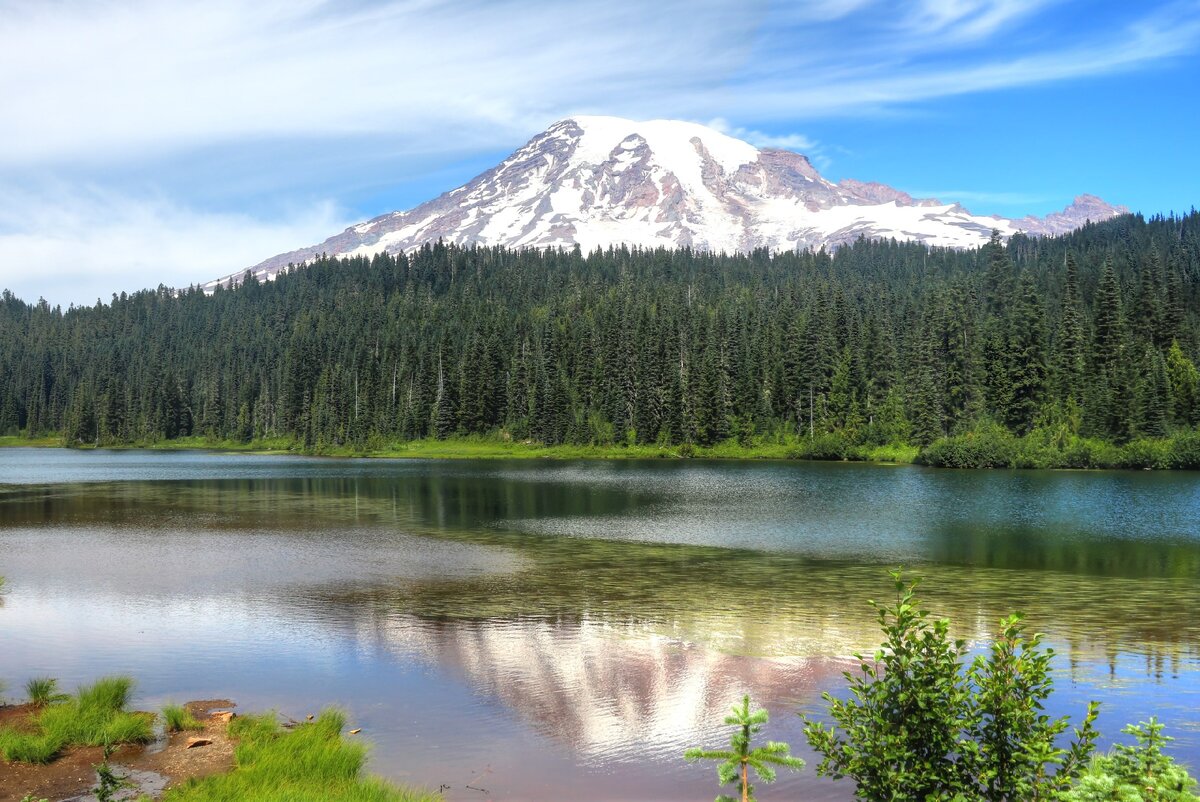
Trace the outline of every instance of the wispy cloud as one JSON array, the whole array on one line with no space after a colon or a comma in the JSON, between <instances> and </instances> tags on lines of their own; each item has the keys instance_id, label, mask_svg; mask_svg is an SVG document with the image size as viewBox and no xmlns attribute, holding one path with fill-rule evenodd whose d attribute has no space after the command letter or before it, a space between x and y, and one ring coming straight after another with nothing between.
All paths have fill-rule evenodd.
<instances>
[{"instance_id":1,"label":"wispy cloud","mask_svg":"<svg viewBox=\"0 0 1200 802\"><path fill-rule=\"evenodd\" d=\"M913 198L935 198L943 201L956 202L964 204L979 203L991 206L1020 206L1027 207L1034 204L1044 203L1052 199L1042 195L1031 193L950 189L933 190L921 189L906 190Z\"/></svg>"},{"instance_id":2,"label":"wispy cloud","mask_svg":"<svg viewBox=\"0 0 1200 802\"><path fill-rule=\"evenodd\" d=\"M461 157L508 150L556 119L577 113L726 120L727 131L763 145L804 151L823 169L838 144L814 141L800 132L819 117L880 114L952 96L1130 71L1196 50L1200 41L1200 3L1188 0L1145 9L1131 4L1112 25L1043 27L1044 20L1074 2L1086 14L1082 0L834 0L786 4L757 0L662 0L654 4L587 0L559 4L542 0L258 0L55 0L0 0L0 191L5 234L0 237L0 285L24 286L31 258L49 275L79 270L81 252L106 286L202 280L329 234L338 213L313 204L250 206L274 185L310 197L338 197L345 188L378 182L382 162L392 175L426 173ZM68 232L41 219L42 214L66 214L79 229Z\"/></svg>"},{"instance_id":3,"label":"wispy cloud","mask_svg":"<svg viewBox=\"0 0 1200 802\"><path fill-rule=\"evenodd\" d=\"M714 118L706 123L709 127L733 137L746 141L760 148L770 148L794 151L808 156L820 170L828 169L831 160L825 148L817 141L801 133L770 133L739 126L733 126L725 118Z\"/></svg>"},{"instance_id":4,"label":"wispy cloud","mask_svg":"<svg viewBox=\"0 0 1200 802\"><path fill-rule=\"evenodd\" d=\"M43 296L55 304L86 304L109 299L112 293L160 285L184 287L260 261L264 256L293 248L297 243L317 241L349 224L344 211L329 202L289 210L278 220L263 220L248 214L209 212L187 207L164 197L128 197L97 187L60 184L31 193L9 186L0 191L0 286L30 300Z\"/></svg>"}]
</instances>

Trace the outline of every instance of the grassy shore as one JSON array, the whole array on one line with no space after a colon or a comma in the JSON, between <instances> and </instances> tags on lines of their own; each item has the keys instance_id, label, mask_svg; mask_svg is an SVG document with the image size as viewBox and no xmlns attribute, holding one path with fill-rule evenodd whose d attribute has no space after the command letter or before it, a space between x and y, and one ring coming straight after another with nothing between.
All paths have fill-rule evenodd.
<instances>
[{"instance_id":1,"label":"grassy shore","mask_svg":"<svg viewBox=\"0 0 1200 802\"><path fill-rule=\"evenodd\" d=\"M326 710L314 721L301 724L291 730L283 730L273 715L238 717L230 725L230 735L237 740L236 765L231 772L190 781L167 792L162 802L370 802L437 802L442 796L419 790L398 787L378 778L362 776L367 750L363 743L347 741L341 734L345 724L345 717L335 710Z\"/></svg>"},{"instance_id":2,"label":"grassy shore","mask_svg":"<svg viewBox=\"0 0 1200 802\"><path fill-rule=\"evenodd\" d=\"M0 448L5 447L63 447L65 444L62 438L58 436L51 436L27 437L23 435L5 435L0 437Z\"/></svg>"},{"instance_id":3,"label":"grassy shore","mask_svg":"<svg viewBox=\"0 0 1200 802\"><path fill-rule=\"evenodd\" d=\"M898 445L856 448L853 453L838 455L814 452L805 441L740 443L729 441L711 446L639 444L575 445L547 445L537 442L473 436L393 442L373 442L363 446L325 445L309 449L289 438L255 439L247 442L193 436L166 440L104 445L112 449L143 449L167 451L202 450L259 454L304 454L316 456L431 459L679 459L688 458L746 460L835 459L906 464L914 462L919 450L916 446ZM32 439L21 436L0 437L0 447L64 447L61 438L47 437Z\"/></svg>"},{"instance_id":4,"label":"grassy shore","mask_svg":"<svg viewBox=\"0 0 1200 802\"><path fill-rule=\"evenodd\" d=\"M31 696L38 711L27 728L0 728L0 757L7 761L44 764L54 760L66 747L129 743L145 743L152 739L151 716L125 710L133 683L128 677L108 677L80 689L76 695L58 699L52 680L35 680L30 683ZM35 691L45 688L47 693L40 696Z\"/></svg>"},{"instance_id":5,"label":"grassy shore","mask_svg":"<svg viewBox=\"0 0 1200 802\"><path fill-rule=\"evenodd\" d=\"M802 460L867 462L885 464L917 464L950 468L1125 469L1200 469L1200 429L1184 430L1162 438L1138 438L1119 445L1053 429L1039 429L1019 438L995 424L986 422L965 433L939 439L923 449L909 444L859 445L837 434L819 434L814 438L793 436L761 437L747 443L732 439L708 447L689 444L665 445L654 444L548 445L532 441L518 441L496 435L396 441L373 438L362 444L320 444L309 448L290 438L255 439L246 442L197 436L102 446L116 449L205 450L260 454L303 454L312 456L429 459L594 459L599 460L652 459ZM29 438L9 436L0 438L0 446L63 446L62 440L52 437Z\"/></svg>"}]
</instances>

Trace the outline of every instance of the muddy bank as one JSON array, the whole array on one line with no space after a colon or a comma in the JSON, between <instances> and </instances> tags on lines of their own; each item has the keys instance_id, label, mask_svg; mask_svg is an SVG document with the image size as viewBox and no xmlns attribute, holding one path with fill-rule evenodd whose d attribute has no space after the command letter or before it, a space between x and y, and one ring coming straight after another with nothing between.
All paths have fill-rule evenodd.
<instances>
[{"instance_id":1,"label":"muddy bank","mask_svg":"<svg viewBox=\"0 0 1200 802\"><path fill-rule=\"evenodd\" d=\"M144 794L156 798L167 788L193 777L202 777L231 770L234 765L234 745L227 733L229 714L235 704L227 700L191 701L184 706L203 724L203 730L163 734L151 744L123 746L113 753L110 763L119 774L135 785L118 798L132 799ZM91 793L97 782L94 766L104 760L101 747L75 747L68 749L54 761L46 765L0 762L0 802L21 802L27 795L36 800L47 799L53 802L90 802L96 798ZM31 704L0 707L0 726L24 727L34 709ZM209 743L190 747L198 738Z\"/></svg>"}]
</instances>

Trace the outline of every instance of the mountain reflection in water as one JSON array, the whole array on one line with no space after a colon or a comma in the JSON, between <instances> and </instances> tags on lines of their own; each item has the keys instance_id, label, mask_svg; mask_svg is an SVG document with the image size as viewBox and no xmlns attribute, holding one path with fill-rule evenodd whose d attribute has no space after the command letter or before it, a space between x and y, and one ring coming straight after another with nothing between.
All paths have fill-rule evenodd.
<instances>
[{"instance_id":1,"label":"mountain reflection in water","mask_svg":"<svg viewBox=\"0 0 1200 802\"><path fill-rule=\"evenodd\" d=\"M770 737L803 744L798 709L821 711L820 692L840 690L852 653L873 648L880 636L867 600L891 593L886 568L903 563L926 578L921 591L933 611L952 617L957 635L983 643L1003 615L1017 609L1060 650L1058 691L1050 712L1079 714L1088 698L1102 699L1104 732L1155 713L1167 722L1175 753L1197 766L1200 747L1196 709L1200 709L1200 535L1200 479L1186 474L959 472L821 464L355 461L203 455L8 450L0 458L0 573L9 578L0 620L0 675L13 687L34 675L58 675L67 687L111 671L138 676L142 703L230 695L249 709L272 706L296 716L327 703L343 704L374 741L372 769L398 779L451 787L450 799L473 799L465 785L484 787L500 799L612 799L689 799L713 794L711 771L682 763L684 747L724 741L719 723L731 703L746 691L772 711ZM848 799L850 788L816 781L810 770L772 790L780 797Z\"/></svg>"}]
</instances>

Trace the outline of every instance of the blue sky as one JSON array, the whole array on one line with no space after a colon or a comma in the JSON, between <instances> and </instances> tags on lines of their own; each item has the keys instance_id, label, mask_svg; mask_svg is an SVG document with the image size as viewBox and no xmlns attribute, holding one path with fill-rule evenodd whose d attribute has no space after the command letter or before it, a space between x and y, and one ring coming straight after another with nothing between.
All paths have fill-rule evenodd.
<instances>
[{"instance_id":1,"label":"blue sky","mask_svg":"<svg viewBox=\"0 0 1200 802\"><path fill-rule=\"evenodd\" d=\"M703 122L761 145L784 146L807 153L828 177L882 181L917 195L959 201L975 212L1016 216L1053 211L1085 191L1145 213L1187 211L1200 200L1200 2L1072 2L1068 0L826 0L808 3L701 0L533 2L529 0L383 1L0 0L0 282L23 298L85 304L124 290L204 281L333 234L349 224L423 201L472 178L557 119L579 113Z\"/></svg>"}]
</instances>

